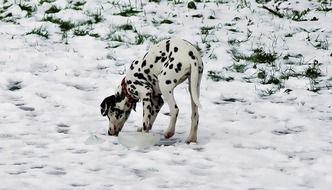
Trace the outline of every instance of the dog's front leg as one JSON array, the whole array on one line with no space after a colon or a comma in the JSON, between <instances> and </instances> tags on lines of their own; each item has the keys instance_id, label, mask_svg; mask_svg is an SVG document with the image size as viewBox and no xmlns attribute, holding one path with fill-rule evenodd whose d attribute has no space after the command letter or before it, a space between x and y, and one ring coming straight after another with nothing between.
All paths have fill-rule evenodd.
<instances>
[{"instance_id":1,"label":"dog's front leg","mask_svg":"<svg viewBox=\"0 0 332 190\"><path fill-rule=\"evenodd\" d=\"M143 131L147 132L152 128L152 124L151 120L153 113L152 115L153 109L152 96L151 94L153 93L148 92L147 94L146 92L146 96L143 100Z\"/></svg>"}]
</instances>

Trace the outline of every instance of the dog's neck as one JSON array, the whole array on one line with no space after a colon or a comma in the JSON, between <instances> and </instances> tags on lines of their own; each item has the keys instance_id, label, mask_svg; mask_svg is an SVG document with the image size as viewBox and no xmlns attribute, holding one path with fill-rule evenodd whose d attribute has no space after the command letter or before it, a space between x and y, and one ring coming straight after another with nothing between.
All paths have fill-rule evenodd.
<instances>
[{"instance_id":1,"label":"dog's neck","mask_svg":"<svg viewBox=\"0 0 332 190\"><path fill-rule=\"evenodd\" d=\"M120 94L124 99L126 105L128 105L124 107L129 107L129 109L134 109L132 110L136 111L136 104L139 100L132 97L128 91L127 89L127 85L125 81L125 76L122 80L120 87Z\"/></svg>"},{"instance_id":2,"label":"dog's neck","mask_svg":"<svg viewBox=\"0 0 332 190\"><path fill-rule=\"evenodd\" d=\"M127 97L130 102L137 102L137 100L130 95L127 89L127 85L125 80L125 76L122 80L121 85L121 93L125 95Z\"/></svg>"}]
</instances>

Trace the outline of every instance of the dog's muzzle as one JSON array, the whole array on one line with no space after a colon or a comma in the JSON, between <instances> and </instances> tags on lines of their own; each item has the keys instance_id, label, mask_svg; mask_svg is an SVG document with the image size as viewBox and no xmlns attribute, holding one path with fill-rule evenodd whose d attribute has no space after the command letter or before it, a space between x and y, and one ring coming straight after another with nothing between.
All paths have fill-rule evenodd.
<instances>
[{"instance_id":1,"label":"dog's muzzle","mask_svg":"<svg viewBox=\"0 0 332 190\"><path fill-rule=\"evenodd\" d=\"M119 132L120 131L111 132L113 131L109 129L108 131L108 135L111 136L118 136Z\"/></svg>"}]
</instances>

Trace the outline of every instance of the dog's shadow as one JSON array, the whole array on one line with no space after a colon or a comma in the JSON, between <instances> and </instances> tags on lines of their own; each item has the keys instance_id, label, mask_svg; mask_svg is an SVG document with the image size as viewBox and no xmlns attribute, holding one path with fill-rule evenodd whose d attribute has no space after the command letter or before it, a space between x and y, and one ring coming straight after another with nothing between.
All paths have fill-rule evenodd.
<instances>
[{"instance_id":1,"label":"dog's shadow","mask_svg":"<svg viewBox=\"0 0 332 190\"><path fill-rule=\"evenodd\" d=\"M170 139L161 138L159 144L156 145L159 146L171 146L181 142L182 141L178 138L174 138Z\"/></svg>"},{"instance_id":2,"label":"dog's shadow","mask_svg":"<svg viewBox=\"0 0 332 190\"><path fill-rule=\"evenodd\" d=\"M160 141L156 146L171 146L176 144L181 143L181 139L179 138L173 138L175 137L168 139L166 139L163 134L163 131L158 132L156 133L159 134L161 136Z\"/></svg>"}]
</instances>

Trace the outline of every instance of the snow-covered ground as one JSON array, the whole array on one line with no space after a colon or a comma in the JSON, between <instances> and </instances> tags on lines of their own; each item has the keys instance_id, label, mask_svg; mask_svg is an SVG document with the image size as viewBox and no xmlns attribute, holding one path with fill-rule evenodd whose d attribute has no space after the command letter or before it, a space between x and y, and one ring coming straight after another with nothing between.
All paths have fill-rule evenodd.
<instances>
[{"instance_id":1,"label":"snow-covered ground","mask_svg":"<svg viewBox=\"0 0 332 190\"><path fill-rule=\"evenodd\" d=\"M189 9L186 1L163 1L157 2L120 0L116 1L101 0L77 1L58 0L28 1L0 0L0 190L71 189L228 189L243 189L258 190L283 189L287 190L306 189L329 190L332 186L332 21L331 1L302 0L269 1L265 4L252 0L212 0L195 3L197 9ZM108 121L100 115L99 105L105 96L112 94L124 75L125 70L134 58L143 56L150 45L158 41L173 36L181 37L197 45L201 50L206 68L201 87L201 104L198 143L188 145L183 142L189 133L190 123L190 102L186 82L175 89L180 111L176 132L173 141L177 142L169 146L157 146L143 150L128 149L119 144L115 137L106 136ZM142 124L142 109L140 105L132 114L123 130L134 131ZM165 130L169 120L167 106L163 106L152 132L161 133ZM264 63L246 59L259 50L276 57L272 62ZM85 141L92 134L96 134L107 141L101 144L86 145ZM272 84L268 80L270 75L280 81ZM224 80L214 81L211 71ZM60 10L46 13L53 6ZM131 15L125 15L125 11L131 9Z\"/></svg>"}]
</instances>

